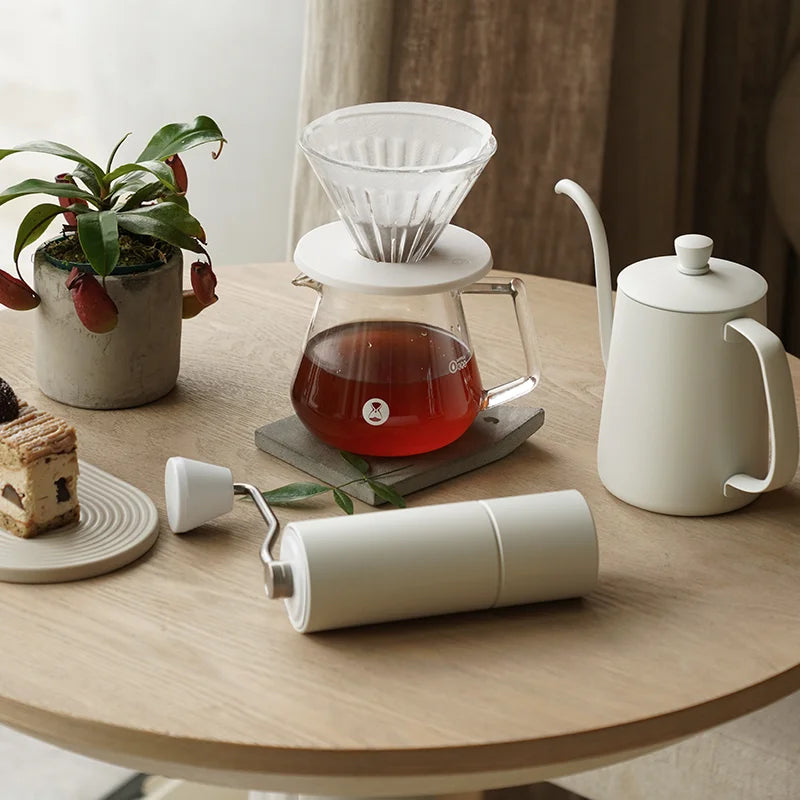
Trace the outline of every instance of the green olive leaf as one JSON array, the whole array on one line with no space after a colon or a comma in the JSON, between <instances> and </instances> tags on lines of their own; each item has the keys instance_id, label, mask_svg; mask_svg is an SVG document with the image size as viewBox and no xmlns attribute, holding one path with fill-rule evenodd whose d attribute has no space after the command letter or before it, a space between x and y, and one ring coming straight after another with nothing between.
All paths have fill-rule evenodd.
<instances>
[{"instance_id":1,"label":"green olive leaf","mask_svg":"<svg viewBox=\"0 0 800 800\"><path fill-rule=\"evenodd\" d=\"M398 508L406 508L406 502L404 498L391 487L379 481L372 479L367 479L367 483L376 495L387 502Z\"/></svg>"},{"instance_id":2,"label":"green olive leaf","mask_svg":"<svg viewBox=\"0 0 800 800\"><path fill-rule=\"evenodd\" d=\"M369 471L369 465L365 459L355 454L344 451L339 451L342 458L353 467L362 475L366 476Z\"/></svg>"},{"instance_id":3,"label":"green olive leaf","mask_svg":"<svg viewBox=\"0 0 800 800\"><path fill-rule=\"evenodd\" d=\"M333 488L333 495L336 503L346 514L351 515L354 513L354 506L351 497L338 488Z\"/></svg>"},{"instance_id":4,"label":"green olive leaf","mask_svg":"<svg viewBox=\"0 0 800 800\"><path fill-rule=\"evenodd\" d=\"M264 499L272 505L280 506L286 505L312 497L316 495L331 491L331 487L315 483L305 482L294 482L269 491L262 492Z\"/></svg>"}]
</instances>

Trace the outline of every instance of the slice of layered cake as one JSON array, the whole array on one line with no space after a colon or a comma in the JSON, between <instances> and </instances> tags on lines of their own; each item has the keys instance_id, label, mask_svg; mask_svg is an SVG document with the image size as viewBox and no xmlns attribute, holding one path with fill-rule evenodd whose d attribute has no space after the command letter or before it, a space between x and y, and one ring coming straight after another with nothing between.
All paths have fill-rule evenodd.
<instances>
[{"instance_id":1,"label":"slice of layered cake","mask_svg":"<svg viewBox=\"0 0 800 800\"><path fill-rule=\"evenodd\" d=\"M75 429L64 420L19 401L11 388L4 380L0 379L0 528L19 536L27 538L78 520L79 512L77 493L78 468Z\"/></svg>"}]
</instances>

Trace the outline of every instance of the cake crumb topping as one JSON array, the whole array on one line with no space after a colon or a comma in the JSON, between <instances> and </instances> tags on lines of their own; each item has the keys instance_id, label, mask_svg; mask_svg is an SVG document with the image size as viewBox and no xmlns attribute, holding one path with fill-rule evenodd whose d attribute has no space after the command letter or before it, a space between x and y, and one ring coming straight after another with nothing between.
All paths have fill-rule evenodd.
<instances>
[{"instance_id":1,"label":"cake crumb topping","mask_svg":"<svg viewBox=\"0 0 800 800\"><path fill-rule=\"evenodd\" d=\"M46 456L72 452L76 447L76 434L74 428L64 420L49 413L35 408L23 400L19 405L19 415L14 419L0 424L0 463L7 465L20 464L24 465Z\"/></svg>"}]
</instances>

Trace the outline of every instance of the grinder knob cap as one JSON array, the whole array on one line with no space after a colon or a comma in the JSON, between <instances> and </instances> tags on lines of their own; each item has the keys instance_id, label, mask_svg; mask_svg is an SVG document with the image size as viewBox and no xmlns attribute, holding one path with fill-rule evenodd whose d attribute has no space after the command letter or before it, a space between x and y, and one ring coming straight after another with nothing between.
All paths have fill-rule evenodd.
<instances>
[{"instance_id":1,"label":"grinder knob cap","mask_svg":"<svg viewBox=\"0 0 800 800\"><path fill-rule=\"evenodd\" d=\"M232 472L227 468L181 457L171 457L167 462L165 470L165 492L168 520L171 529L178 534L188 531L229 512L233 509L234 496Z\"/></svg>"}]
</instances>

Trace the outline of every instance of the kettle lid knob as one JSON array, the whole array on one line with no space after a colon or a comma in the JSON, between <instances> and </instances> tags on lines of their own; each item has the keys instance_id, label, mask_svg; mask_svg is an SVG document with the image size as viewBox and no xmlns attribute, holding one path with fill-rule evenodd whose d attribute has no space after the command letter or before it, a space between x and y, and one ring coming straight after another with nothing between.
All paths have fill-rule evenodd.
<instances>
[{"instance_id":1,"label":"kettle lid knob","mask_svg":"<svg viewBox=\"0 0 800 800\"><path fill-rule=\"evenodd\" d=\"M713 247L713 241L710 237L699 234L685 234L676 238L674 243L678 261L678 268L681 273L692 275L702 275L709 271L709 260Z\"/></svg>"}]
</instances>

